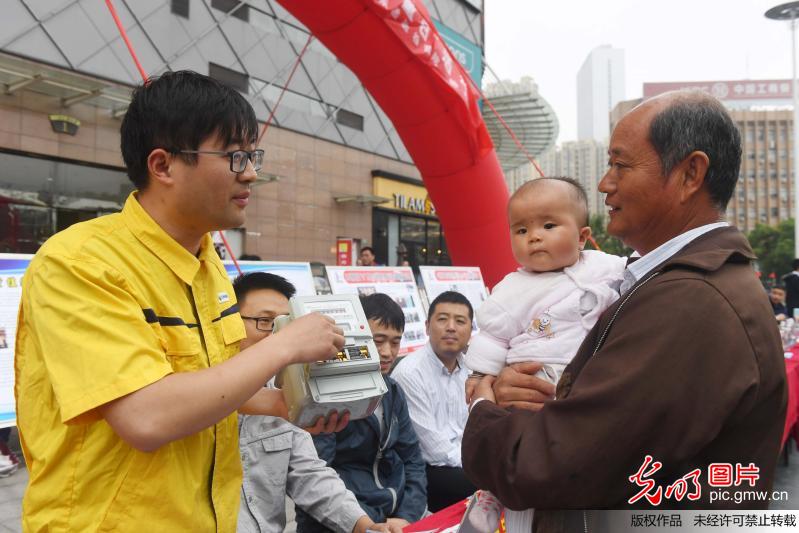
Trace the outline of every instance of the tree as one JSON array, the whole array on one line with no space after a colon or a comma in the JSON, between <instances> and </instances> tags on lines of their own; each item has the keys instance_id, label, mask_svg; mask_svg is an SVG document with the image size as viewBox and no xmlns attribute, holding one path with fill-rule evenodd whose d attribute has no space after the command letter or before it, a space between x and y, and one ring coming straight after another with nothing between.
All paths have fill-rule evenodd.
<instances>
[{"instance_id":1,"label":"tree","mask_svg":"<svg viewBox=\"0 0 799 533\"><path fill-rule=\"evenodd\" d=\"M792 271L792 262L794 258L794 219L784 220L776 227L759 224L748 234L748 238L755 254L758 258L759 271L763 273L761 280L765 281L770 273L774 272L779 280L783 275Z\"/></svg>"},{"instance_id":2,"label":"tree","mask_svg":"<svg viewBox=\"0 0 799 533\"><path fill-rule=\"evenodd\" d=\"M590 216L589 223L592 231L592 235L602 251L611 254L621 256L630 256L634 250L624 245L618 238L608 235L606 227L605 218L600 215L596 214Z\"/></svg>"}]
</instances>

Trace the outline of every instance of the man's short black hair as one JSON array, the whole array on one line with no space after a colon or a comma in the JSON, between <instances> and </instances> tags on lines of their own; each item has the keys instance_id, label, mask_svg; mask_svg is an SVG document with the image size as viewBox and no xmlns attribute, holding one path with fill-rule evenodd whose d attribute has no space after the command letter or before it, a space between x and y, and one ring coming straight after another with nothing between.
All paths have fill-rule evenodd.
<instances>
[{"instance_id":1,"label":"man's short black hair","mask_svg":"<svg viewBox=\"0 0 799 533\"><path fill-rule=\"evenodd\" d=\"M365 251L369 251L372 255L375 255L373 248L368 246L365 246L361 248L359 254L361 254Z\"/></svg>"},{"instance_id":2,"label":"man's short black hair","mask_svg":"<svg viewBox=\"0 0 799 533\"><path fill-rule=\"evenodd\" d=\"M799 270L799 258L797 258L793 260L792 265L792 269L795 270Z\"/></svg>"},{"instance_id":3,"label":"man's short black hair","mask_svg":"<svg viewBox=\"0 0 799 533\"><path fill-rule=\"evenodd\" d=\"M653 118L649 130L649 139L659 156L663 173L666 177L687 157L694 151L704 152L709 160L704 182L712 200L717 209L724 211L735 189L740 169L742 146L740 132L723 104L712 96L700 91L680 91L673 95L668 105Z\"/></svg>"},{"instance_id":4,"label":"man's short black hair","mask_svg":"<svg viewBox=\"0 0 799 533\"><path fill-rule=\"evenodd\" d=\"M254 290L267 289L274 290L289 299L295 295L296 289L293 284L286 279L276 274L261 272L253 272L245 274L241 274L233 281L233 285L236 296L238 302L242 302L248 293Z\"/></svg>"},{"instance_id":5,"label":"man's short black hair","mask_svg":"<svg viewBox=\"0 0 799 533\"><path fill-rule=\"evenodd\" d=\"M445 291L438 295L432 302L429 307L428 314L428 320L432 317L435 311L436 306L441 303L452 303L465 305L468 309L470 320L473 320L473 309L471 304L467 298L461 293L453 291Z\"/></svg>"},{"instance_id":6,"label":"man's short black hair","mask_svg":"<svg viewBox=\"0 0 799 533\"><path fill-rule=\"evenodd\" d=\"M255 144L258 134L258 124L252 107L240 93L212 78L192 71L165 72L160 76L151 78L133 91L132 98L121 125L121 149L129 178L140 191L147 188L149 180L147 159L152 150L161 148L171 153L176 153L181 150L196 150L202 142L216 133L225 146L233 144ZM189 164L196 164L196 154L179 154Z\"/></svg>"},{"instance_id":7,"label":"man's short black hair","mask_svg":"<svg viewBox=\"0 0 799 533\"><path fill-rule=\"evenodd\" d=\"M391 328L403 333L405 325L405 316L400 306L388 295L381 293L375 293L370 295L361 297L360 299L365 315L368 320L373 320L386 327Z\"/></svg>"}]
</instances>

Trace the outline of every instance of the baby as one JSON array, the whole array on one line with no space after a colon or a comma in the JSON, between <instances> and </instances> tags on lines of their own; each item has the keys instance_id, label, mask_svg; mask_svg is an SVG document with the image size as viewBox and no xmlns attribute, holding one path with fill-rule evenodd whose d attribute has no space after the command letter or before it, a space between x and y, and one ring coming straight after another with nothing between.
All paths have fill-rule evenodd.
<instances>
[{"instance_id":1,"label":"baby","mask_svg":"<svg viewBox=\"0 0 799 533\"><path fill-rule=\"evenodd\" d=\"M572 178L559 177L537 179L524 184L510 197L508 211L513 253L521 268L507 275L494 289L477 313L478 334L472 338L466 356L466 364L473 371L466 385L466 398L469 402L481 375L495 376L507 365L518 362L538 362L544 365L536 376L556 384L564 370L599 317L619 296L616 289L621 282L626 265L625 259L598 251L582 251L591 232L588 222L587 196L582 186ZM509 533L532 530L533 510L513 511L506 509L506 528Z\"/></svg>"}]
</instances>

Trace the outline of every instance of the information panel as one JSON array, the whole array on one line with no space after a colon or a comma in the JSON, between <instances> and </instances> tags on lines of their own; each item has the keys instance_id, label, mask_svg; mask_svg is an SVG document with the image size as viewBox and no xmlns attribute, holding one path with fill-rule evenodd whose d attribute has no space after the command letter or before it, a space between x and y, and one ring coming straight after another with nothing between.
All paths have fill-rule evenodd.
<instances>
[{"instance_id":1,"label":"information panel","mask_svg":"<svg viewBox=\"0 0 799 533\"><path fill-rule=\"evenodd\" d=\"M433 301L440 293L447 291L453 291L461 293L468 299L476 313L482 303L488 296L488 291L484 283L479 267L419 266L420 271L424 286L429 302ZM473 331L477 331L476 321L473 321Z\"/></svg>"},{"instance_id":2,"label":"information panel","mask_svg":"<svg viewBox=\"0 0 799 533\"><path fill-rule=\"evenodd\" d=\"M427 341L425 326L425 313L411 267L337 267L327 266L327 272L329 281L333 294L357 294L361 296L377 293L385 293L397 302L404 312L406 324L399 354L406 355L424 346Z\"/></svg>"},{"instance_id":3,"label":"information panel","mask_svg":"<svg viewBox=\"0 0 799 533\"><path fill-rule=\"evenodd\" d=\"M266 272L282 276L294 285L297 291L297 295L316 295L315 287L312 273L310 263L306 262L285 262L263 261L237 261L243 273L258 272ZM224 261L225 267L231 281L237 277L239 273L232 261Z\"/></svg>"},{"instance_id":4,"label":"information panel","mask_svg":"<svg viewBox=\"0 0 799 533\"><path fill-rule=\"evenodd\" d=\"M28 254L0 254L0 427L8 427L16 424L16 419L14 393L14 347L16 332L18 310L21 298L22 277L33 256Z\"/></svg>"}]
</instances>

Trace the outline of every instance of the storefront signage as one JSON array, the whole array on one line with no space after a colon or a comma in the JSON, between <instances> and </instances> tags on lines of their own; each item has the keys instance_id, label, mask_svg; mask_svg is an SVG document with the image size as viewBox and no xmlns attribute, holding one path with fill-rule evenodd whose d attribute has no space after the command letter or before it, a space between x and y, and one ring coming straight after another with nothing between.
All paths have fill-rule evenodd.
<instances>
[{"instance_id":1,"label":"storefront signage","mask_svg":"<svg viewBox=\"0 0 799 533\"><path fill-rule=\"evenodd\" d=\"M437 20L434 20L435 27L455 58L469 74L478 88L482 86L482 75L483 71L482 62L482 51L478 46L457 32L453 30Z\"/></svg>"},{"instance_id":2,"label":"storefront signage","mask_svg":"<svg viewBox=\"0 0 799 533\"><path fill-rule=\"evenodd\" d=\"M395 209L410 211L427 215L435 215L435 210L431 202L427 196L423 198L419 197L413 197L395 193L393 196Z\"/></svg>"},{"instance_id":3,"label":"storefront signage","mask_svg":"<svg viewBox=\"0 0 799 533\"><path fill-rule=\"evenodd\" d=\"M391 200L377 206L383 208L431 216L436 216L435 208L430 199L426 189L422 186L381 177L375 177L373 184L373 191L376 196L391 198Z\"/></svg>"},{"instance_id":4,"label":"storefront signage","mask_svg":"<svg viewBox=\"0 0 799 533\"><path fill-rule=\"evenodd\" d=\"M720 100L728 101L735 100L771 100L788 102L792 97L792 83L790 79L771 79L769 80L743 80L721 81L676 82L656 83L643 83L643 90L644 99L648 99L668 91L679 90L698 90L712 95Z\"/></svg>"},{"instance_id":5,"label":"storefront signage","mask_svg":"<svg viewBox=\"0 0 799 533\"><path fill-rule=\"evenodd\" d=\"M355 257L355 241L351 238L338 238L336 246L336 264L339 266L351 266L356 264Z\"/></svg>"}]
</instances>

